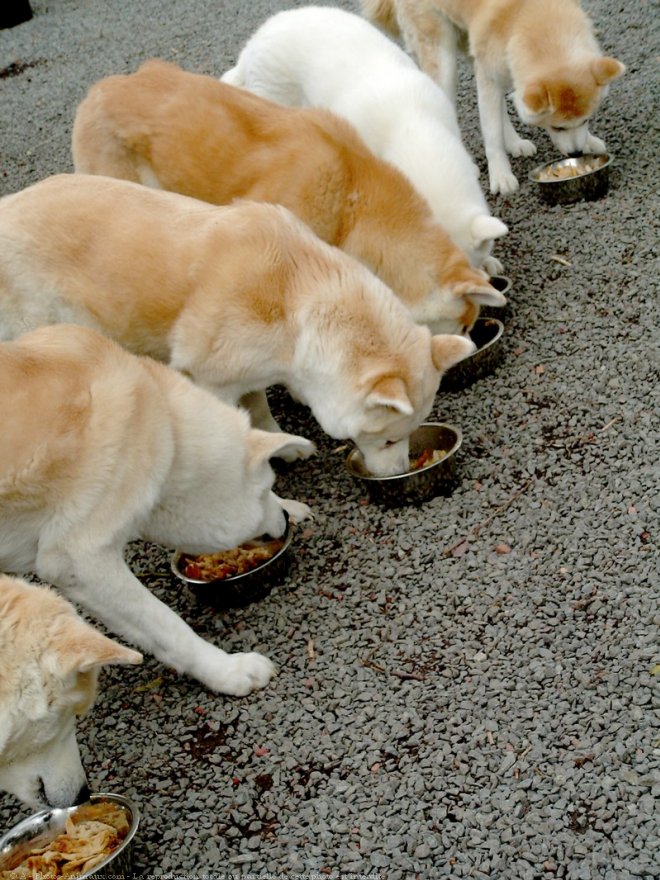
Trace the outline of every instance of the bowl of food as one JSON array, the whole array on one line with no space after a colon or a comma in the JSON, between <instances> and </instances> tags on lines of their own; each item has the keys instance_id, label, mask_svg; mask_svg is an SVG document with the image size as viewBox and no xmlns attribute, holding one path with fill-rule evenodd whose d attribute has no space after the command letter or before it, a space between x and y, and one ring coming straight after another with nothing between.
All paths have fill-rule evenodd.
<instances>
[{"instance_id":1,"label":"bowl of food","mask_svg":"<svg viewBox=\"0 0 660 880\"><path fill-rule=\"evenodd\" d=\"M0 837L0 877L4 880L52 880L59 877L92 878L103 880L107 878L128 878L133 876L133 842L140 820L139 810L134 802L120 795L99 793L91 795L90 800L82 804L66 808L46 809L24 819Z\"/></svg>"},{"instance_id":2,"label":"bowl of food","mask_svg":"<svg viewBox=\"0 0 660 880\"><path fill-rule=\"evenodd\" d=\"M502 354L501 340L504 330L504 323L495 317L479 317L475 322L473 327L469 334L476 347L473 353L449 369L441 379L441 390L458 390L491 373L495 368Z\"/></svg>"},{"instance_id":3,"label":"bowl of food","mask_svg":"<svg viewBox=\"0 0 660 880\"><path fill-rule=\"evenodd\" d=\"M505 294L510 290L512 282L510 278L502 275L494 275L489 277L489 284L493 287L500 293Z\"/></svg>"},{"instance_id":4,"label":"bowl of food","mask_svg":"<svg viewBox=\"0 0 660 880\"><path fill-rule=\"evenodd\" d=\"M449 424L428 422L423 424L410 435L409 450L410 468L403 473L384 477L375 476L366 469L362 453L355 447L346 459L346 468L350 475L364 484L372 500L391 506L423 503L438 495L448 495L455 485L456 456L462 442L462 434L458 428Z\"/></svg>"},{"instance_id":5,"label":"bowl of food","mask_svg":"<svg viewBox=\"0 0 660 880\"><path fill-rule=\"evenodd\" d=\"M566 158L541 165L532 170L529 175L537 190L541 199L551 205L566 204L582 200L592 201L599 198L607 193L609 185L609 170L614 157L608 154L597 155L592 154Z\"/></svg>"},{"instance_id":6,"label":"bowl of food","mask_svg":"<svg viewBox=\"0 0 660 880\"><path fill-rule=\"evenodd\" d=\"M293 536L293 525L287 516L286 530L279 539L265 535L228 550L210 554L192 555L176 550L171 559L171 571L182 581L200 601L220 609L245 605L263 598L268 595L275 586L283 582L290 564L290 548Z\"/></svg>"}]
</instances>

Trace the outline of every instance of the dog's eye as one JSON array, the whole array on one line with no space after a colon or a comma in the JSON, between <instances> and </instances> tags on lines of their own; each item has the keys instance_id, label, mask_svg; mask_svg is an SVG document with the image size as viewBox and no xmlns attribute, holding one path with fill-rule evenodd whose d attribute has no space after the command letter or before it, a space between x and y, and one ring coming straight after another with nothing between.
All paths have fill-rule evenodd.
<instances>
[{"instance_id":1,"label":"dog's eye","mask_svg":"<svg viewBox=\"0 0 660 880\"><path fill-rule=\"evenodd\" d=\"M567 131L569 127L565 126L551 126L551 130L556 132L560 132Z\"/></svg>"},{"instance_id":2,"label":"dog's eye","mask_svg":"<svg viewBox=\"0 0 660 880\"><path fill-rule=\"evenodd\" d=\"M389 440L385 442L385 447L383 448L389 448L397 443L399 441L393 440Z\"/></svg>"}]
</instances>

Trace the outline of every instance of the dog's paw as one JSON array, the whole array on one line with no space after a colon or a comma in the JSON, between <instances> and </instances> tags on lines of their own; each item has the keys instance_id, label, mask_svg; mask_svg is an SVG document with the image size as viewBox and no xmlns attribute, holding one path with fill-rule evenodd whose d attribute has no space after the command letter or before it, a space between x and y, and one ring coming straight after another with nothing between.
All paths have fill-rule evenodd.
<instances>
[{"instance_id":1,"label":"dog's paw","mask_svg":"<svg viewBox=\"0 0 660 880\"><path fill-rule=\"evenodd\" d=\"M255 690L262 688L268 683L276 671L273 663L266 657L256 652L238 653L228 655L223 665L220 685L214 689L226 694L234 696L244 696Z\"/></svg>"},{"instance_id":2,"label":"dog's paw","mask_svg":"<svg viewBox=\"0 0 660 880\"><path fill-rule=\"evenodd\" d=\"M532 156L536 154L537 149L534 143L527 139L517 137L514 139L509 140L506 144L507 152L514 157Z\"/></svg>"},{"instance_id":3,"label":"dog's paw","mask_svg":"<svg viewBox=\"0 0 660 880\"><path fill-rule=\"evenodd\" d=\"M516 191L519 186L517 179L510 168L496 168L489 168L490 192L494 195L499 193L503 195L508 195Z\"/></svg>"},{"instance_id":4,"label":"dog's paw","mask_svg":"<svg viewBox=\"0 0 660 880\"><path fill-rule=\"evenodd\" d=\"M601 139L589 133L585 141L584 153L603 154L607 152L605 144Z\"/></svg>"},{"instance_id":5,"label":"dog's paw","mask_svg":"<svg viewBox=\"0 0 660 880\"><path fill-rule=\"evenodd\" d=\"M281 499L282 506L289 516L289 519L294 523L302 522L302 521L315 518L312 510L307 504L290 499Z\"/></svg>"},{"instance_id":6,"label":"dog's paw","mask_svg":"<svg viewBox=\"0 0 660 880\"><path fill-rule=\"evenodd\" d=\"M483 266L484 270L491 276L497 275L501 275L503 272L503 264L496 258L492 256L488 256L484 261Z\"/></svg>"}]
</instances>

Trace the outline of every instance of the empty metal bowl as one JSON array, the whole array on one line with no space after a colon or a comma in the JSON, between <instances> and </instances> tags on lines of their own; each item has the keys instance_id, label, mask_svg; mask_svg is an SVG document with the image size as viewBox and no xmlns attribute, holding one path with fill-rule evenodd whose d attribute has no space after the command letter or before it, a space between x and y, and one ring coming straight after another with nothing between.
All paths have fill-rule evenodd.
<instances>
[{"instance_id":1,"label":"empty metal bowl","mask_svg":"<svg viewBox=\"0 0 660 880\"><path fill-rule=\"evenodd\" d=\"M469 334L477 349L470 355L449 369L441 379L441 390L454 390L465 387L475 381L493 372L502 354L501 338L504 331L504 324L499 319L490 317L479 317Z\"/></svg>"},{"instance_id":2,"label":"empty metal bowl","mask_svg":"<svg viewBox=\"0 0 660 880\"><path fill-rule=\"evenodd\" d=\"M89 803L66 808L56 808L43 810L22 820L0 838L0 870L10 870L19 866L25 859L32 849L48 843L65 832L66 817L74 815L87 805L106 801L114 804L126 812L129 825L129 831L118 846L99 864L84 874L75 874L77 880L92 878L96 880L125 879L133 878L133 841L138 828L140 817L137 805L131 800L121 795L101 793L91 795Z\"/></svg>"},{"instance_id":3,"label":"empty metal bowl","mask_svg":"<svg viewBox=\"0 0 660 880\"><path fill-rule=\"evenodd\" d=\"M455 483L456 455L462 443L462 434L458 428L445 423L424 423L410 435L410 458L414 461L426 450L443 452L444 456L437 462L397 475L381 477L375 476L366 470L361 452L356 447L346 459L346 467L350 475L363 482L372 500L391 506L399 506L409 504L421 504L440 494L449 494Z\"/></svg>"},{"instance_id":4,"label":"empty metal bowl","mask_svg":"<svg viewBox=\"0 0 660 880\"><path fill-rule=\"evenodd\" d=\"M499 293L506 294L510 290L512 282L510 278L502 275L494 275L489 278L490 285L496 289Z\"/></svg>"},{"instance_id":5,"label":"empty metal bowl","mask_svg":"<svg viewBox=\"0 0 660 880\"><path fill-rule=\"evenodd\" d=\"M289 567L291 557L290 550L294 528L287 516L286 530L282 537L283 545L273 556L261 562L254 568L241 574L210 580L193 577L185 573L187 566L199 557L176 550L171 559L171 571L186 585L199 601L219 609L242 606L261 599L268 595L275 586L283 582ZM272 539L265 537L240 546L256 545Z\"/></svg>"},{"instance_id":6,"label":"empty metal bowl","mask_svg":"<svg viewBox=\"0 0 660 880\"><path fill-rule=\"evenodd\" d=\"M537 167L530 172L529 177L535 185L541 199L550 205L571 203L582 200L592 201L599 198L607 193L609 185L609 169L614 157L608 154L597 155L586 154L581 156L570 157L547 163Z\"/></svg>"}]
</instances>

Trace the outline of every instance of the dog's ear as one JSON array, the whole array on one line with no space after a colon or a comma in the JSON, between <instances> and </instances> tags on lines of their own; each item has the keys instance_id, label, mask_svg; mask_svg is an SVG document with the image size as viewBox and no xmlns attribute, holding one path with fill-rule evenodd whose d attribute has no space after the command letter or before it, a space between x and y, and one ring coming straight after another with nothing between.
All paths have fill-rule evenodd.
<instances>
[{"instance_id":1,"label":"dog's ear","mask_svg":"<svg viewBox=\"0 0 660 880\"><path fill-rule=\"evenodd\" d=\"M449 334L440 334L432 337L432 360L437 370L443 373L451 367L473 353L476 349L474 342L470 339L462 336Z\"/></svg>"},{"instance_id":2,"label":"dog's ear","mask_svg":"<svg viewBox=\"0 0 660 880\"><path fill-rule=\"evenodd\" d=\"M307 458L315 452L315 447L312 442L303 437L282 432L273 432L256 429L250 429L247 441L247 466L249 470L255 469L271 458L279 456L284 453L293 453L299 458Z\"/></svg>"},{"instance_id":3,"label":"dog's ear","mask_svg":"<svg viewBox=\"0 0 660 880\"><path fill-rule=\"evenodd\" d=\"M470 229L473 241L477 247L484 243L484 242L500 238L508 233L508 227L502 221L497 218L487 214L479 214L471 222Z\"/></svg>"},{"instance_id":4,"label":"dog's ear","mask_svg":"<svg viewBox=\"0 0 660 880\"><path fill-rule=\"evenodd\" d=\"M524 91L522 100L526 107L532 114L537 115L545 113L551 109L551 104L549 92L545 84L539 80L528 84Z\"/></svg>"},{"instance_id":5,"label":"dog's ear","mask_svg":"<svg viewBox=\"0 0 660 880\"><path fill-rule=\"evenodd\" d=\"M84 673L101 666L123 664L137 665L144 659L140 653L122 645L107 637L82 620L77 622L77 628L67 629L65 636L55 646L59 671L65 675L71 673Z\"/></svg>"},{"instance_id":6,"label":"dog's ear","mask_svg":"<svg viewBox=\"0 0 660 880\"><path fill-rule=\"evenodd\" d=\"M383 406L397 411L405 415L412 415L414 409L411 402L404 382L400 377L389 375L380 377L373 382L366 397L367 406Z\"/></svg>"},{"instance_id":7,"label":"dog's ear","mask_svg":"<svg viewBox=\"0 0 660 880\"><path fill-rule=\"evenodd\" d=\"M507 300L503 293L495 288L487 281L464 281L454 286L452 290L453 295L460 298L466 298L479 305L485 305L497 307L502 307L506 304Z\"/></svg>"},{"instance_id":8,"label":"dog's ear","mask_svg":"<svg viewBox=\"0 0 660 880\"><path fill-rule=\"evenodd\" d=\"M625 71L625 66L615 58L605 56L597 59L591 62L591 70L595 81L598 86L603 86L622 75Z\"/></svg>"}]
</instances>

